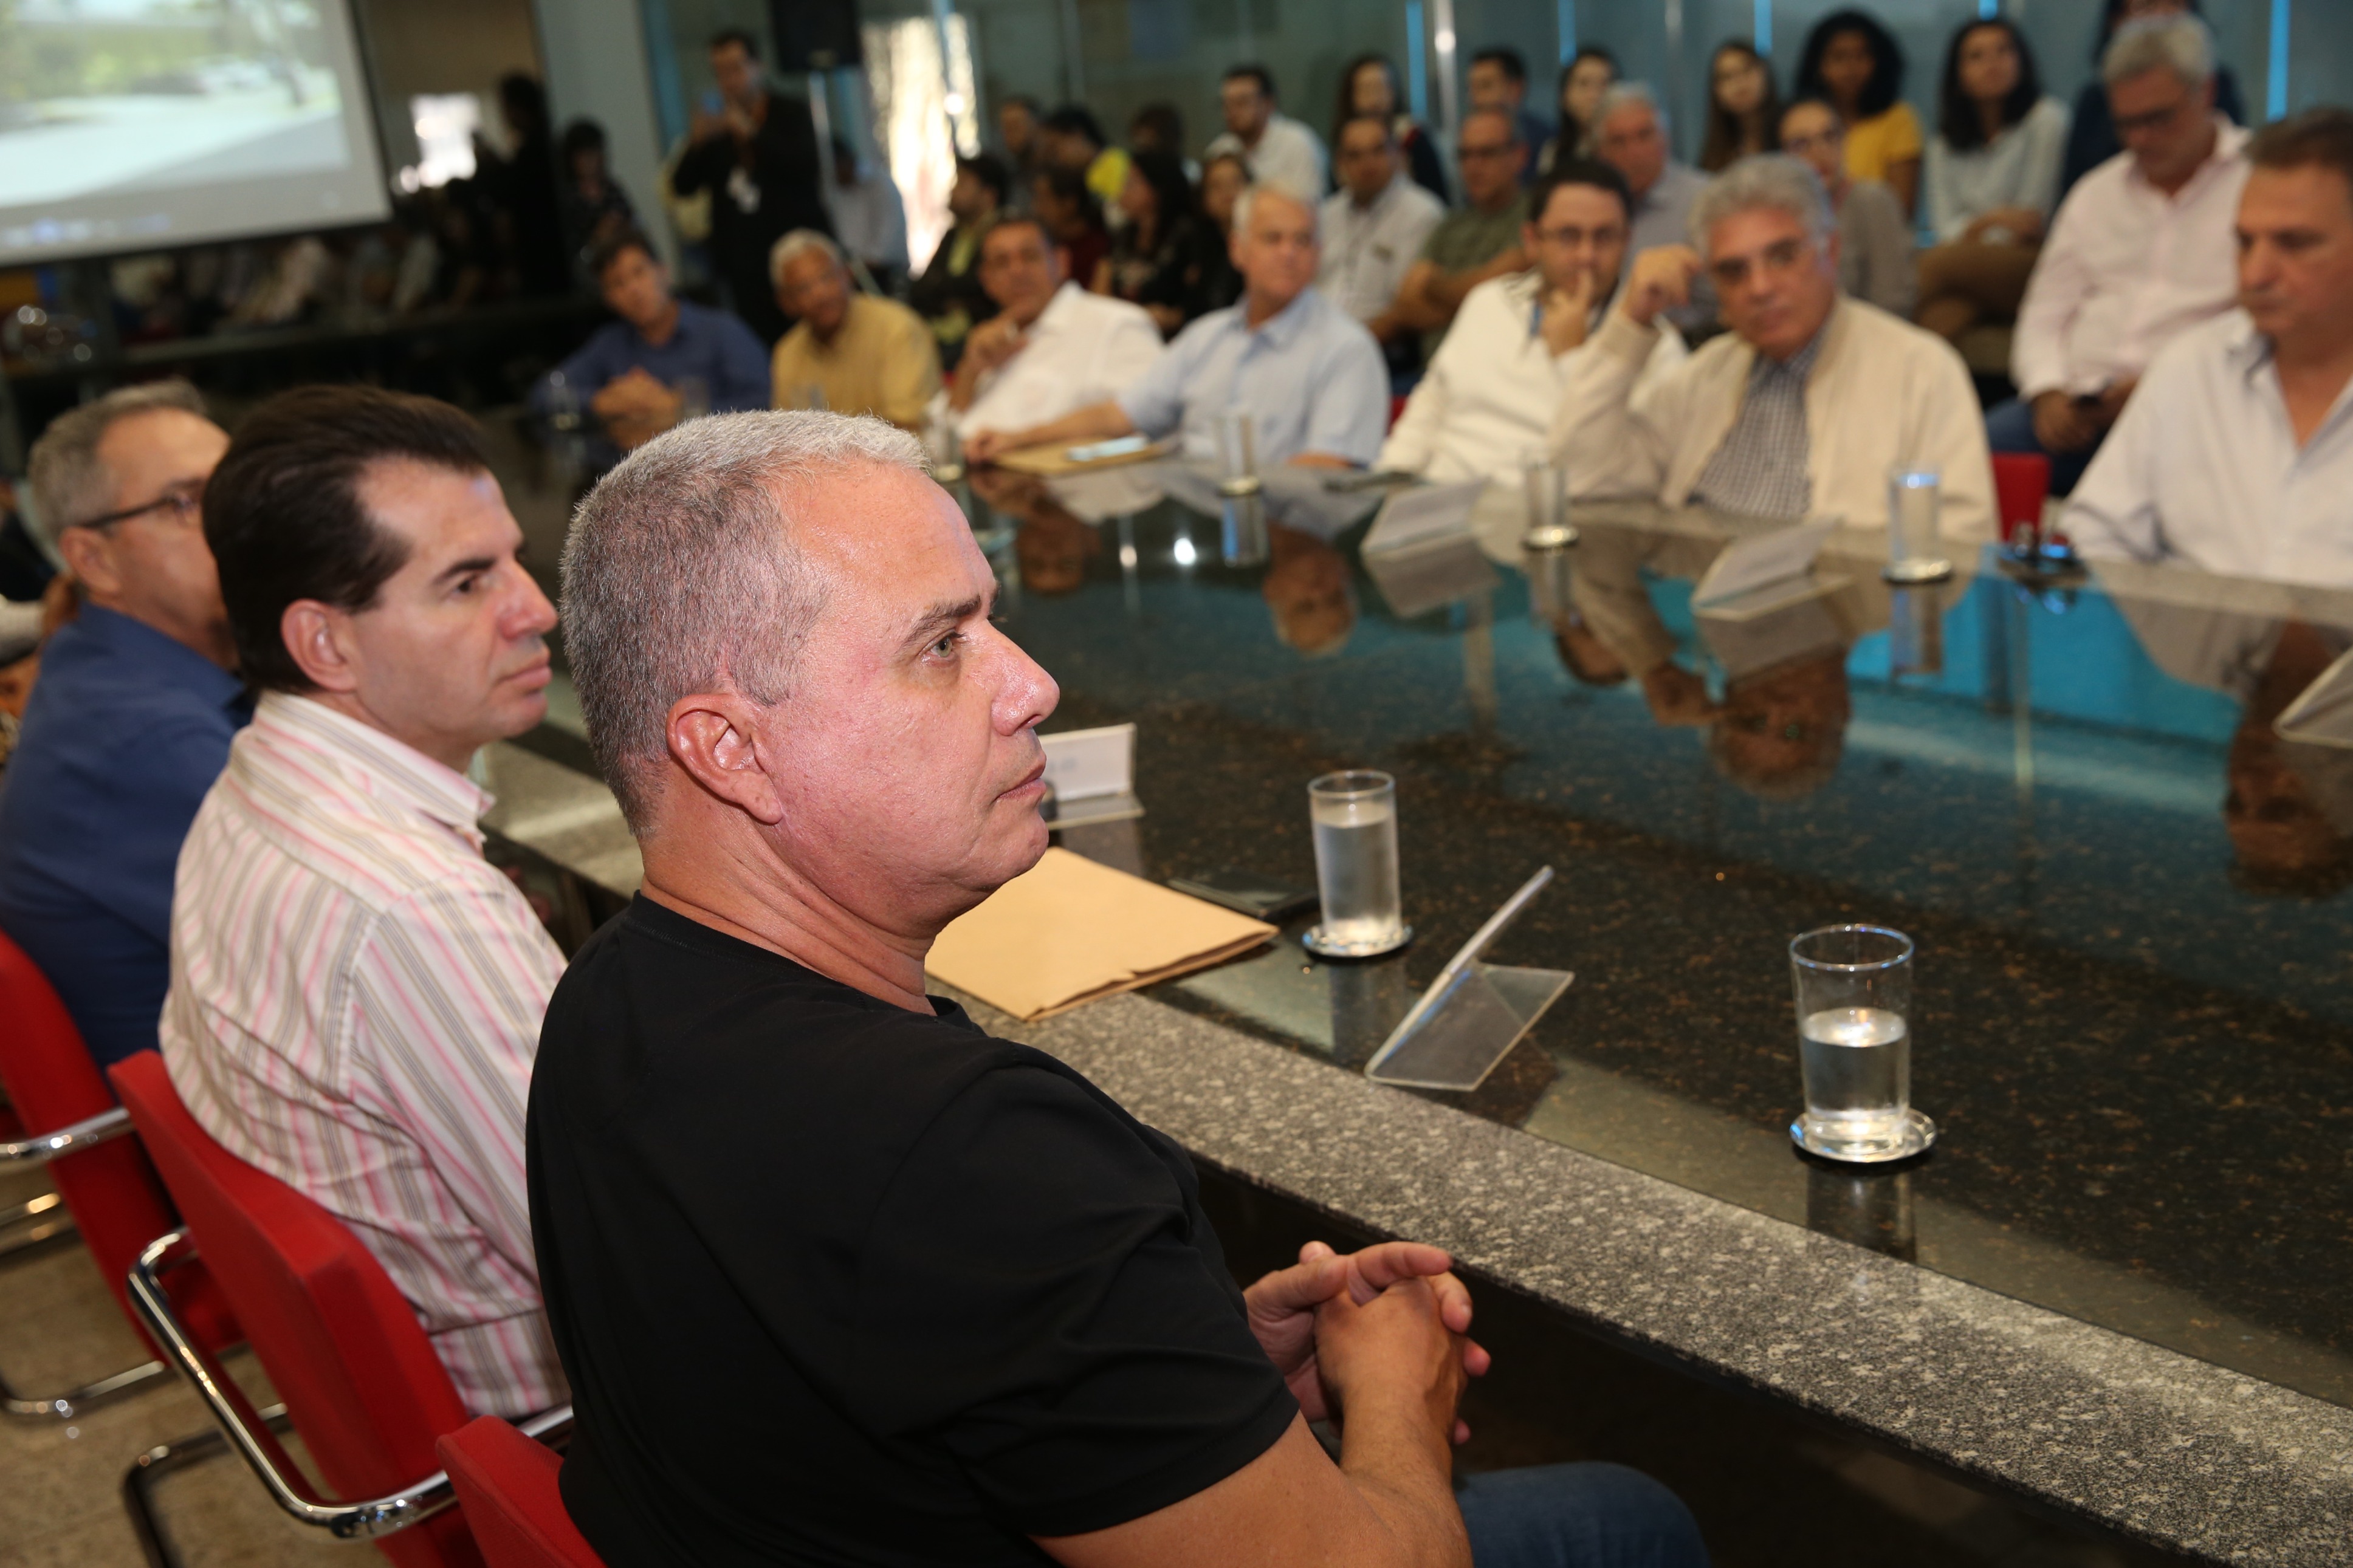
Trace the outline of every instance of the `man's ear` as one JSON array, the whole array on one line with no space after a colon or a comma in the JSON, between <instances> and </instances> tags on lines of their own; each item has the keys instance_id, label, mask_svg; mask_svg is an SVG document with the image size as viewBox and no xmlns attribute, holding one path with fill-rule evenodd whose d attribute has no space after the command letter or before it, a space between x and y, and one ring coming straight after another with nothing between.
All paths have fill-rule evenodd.
<instances>
[{"instance_id":1,"label":"man's ear","mask_svg":"<svg viewBox=\"0 0 2353 1568\"><path fill-rule=\"evenodd\" d=\"M280 636L287 651L311 686L325 692L348 693L357 689L360 674L351 635L351 614L310 598L291 602L281 614Z\"/></svg>"},{"instance_id":2,"label":"man's ear","mask_svg":"<svg viewBox=\"0 0 2353 1568\"><path fill-rule=\"evenodd\" d=\"M112 598L120 595L123 587L122 577L117 563L112 541L98 529L69 528L58 534L56 544L69 574L96 595Z\"/></svg>"},{"instance_id":3,"label":"man's ear","mask_svg":"<svg viewBox=\"0 0 2353 1568\"><path fill-rule=\"evenodd\" d=\"M765 826L776 826L785 816L782 797L768 772L758 742L758 723L765 710L736 692L691 694L673 702L665 721L665 746L674 763L698 787Z\"/></svg>"}]
</instances>

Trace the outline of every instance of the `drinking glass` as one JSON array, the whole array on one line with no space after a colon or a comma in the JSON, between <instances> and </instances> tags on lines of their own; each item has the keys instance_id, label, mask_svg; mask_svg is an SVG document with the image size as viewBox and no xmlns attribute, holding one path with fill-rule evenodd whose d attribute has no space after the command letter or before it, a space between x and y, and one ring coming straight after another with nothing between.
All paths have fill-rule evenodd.
<instances>
[{"instance_id":1,"label":"drinking glass","mask_svg":"<svg viewBox=\"0 0 2353 1568\"><path fill-rule=\"evenodd\" d=\"M1889 473L1889 563L1882 575L1894 584L1938 581L1952 574L1952 562L1945 555L1938 530L1940 473L1936 470L1898 466Z\"/></svg>"},{"instance_id":2,"label":"drinking glass","mask_svg":"<svg viewBox=\"0 0 2353 1568\"><path fill-rule=\"evenodd\" d=\"M1900 1159L1925 1150L1936 1136L1934 1123L1909 1106L1911 1040L1908 1028L1915 944L1902 932L1870 925L1852 924L1820 928L1793 939L1790 952L1806 1110L1789 1131L1802 1149L1831 1159L1868 1163Z\"/></svg>"},{"instance_id":3,"label":"drinking glass","mask_svg":"<svg viewBox=\"0 0 2353 1568\"><path fill-rule=\"evenodd\" d=\"M1308 784L1322 921L1302 939L1311 951L1331 957L1367 957L1395 950L1410 938L1410 929L1401 921L1395 783L1390 774L1356 769L1319 776Z\"/></svg>"},{"instance_id":4,"label":"drinking glass","mask_svg":"<svg viewBox=\"0 0 2353 1568\"><path fill-rule=\"evenodd\" d=\"M679 378L674 388L680 397L679 424L709 416L712 408L711 389L708 382L701 376L686 375Z\"/></svg>"},{"instance_id":5,"label":"drinking glass","mask_svg":"<svg viewBox=\"0 0 2353 1568\"><path fill-rule=\"evenodd\" d=\"M1254 416L1239 410L1219 417L1216 428L1219 464L1219 491L1229 496L1255 494L1262 485L1257 471Z\"/></svg>"},{"instance_id":6,"label":"drinking glass","mask_svg":"<svg viewBox=\"0 0 2353 1568\"><path fill-rule=\"evenodd\" d=\"M1220 558L1227 566L1253 566L1266 563L1271 552L1271 536L1262 497L1254 493L1223 496L1220 504Z\"/></svg>"},{"instance_id":7,"label":"drinking glass","mask_svg":"<svg viewBox=\"0 0 2353 1568\"><path fill-rule=\"evenodd\" d=\"M800 411L828 411L828 405L822 384L800 384L792 388L788 395L790 408Z\"/></svg>"},{"instance_id":8,"label":"drinking glass","mask_svg":"<svg viewBox=\"0 0 2353 1568\"><path fill-rule=\"evenodd\" d=\"M943 485L953 485L964 477L965 470L962 451L960 432L953 415L943 411L927 416L924 438L934 480Z\"/></svg>"},{"instance_id":9,"label":"drinking glass","mask_svg":"<svg viewBox=\"0 0 2353 1568\"><path fill-rule=\"evenodd\" d=\"M1530 580L1532 610L1540 620L1556 624L1567 615L1570 605L1570 549L1578 540L1577 531L1567 521L1566 471L1539 450L1531 450L1524 460L1522 468L1527 511L1527 527L1521 542L1524 567Z\"/></svg>"}]
</instances>

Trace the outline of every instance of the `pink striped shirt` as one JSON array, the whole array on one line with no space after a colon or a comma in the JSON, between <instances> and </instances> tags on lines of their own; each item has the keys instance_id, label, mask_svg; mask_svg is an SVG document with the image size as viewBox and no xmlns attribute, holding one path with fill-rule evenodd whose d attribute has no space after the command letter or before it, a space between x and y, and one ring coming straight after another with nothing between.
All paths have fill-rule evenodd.
<instances>
[{"instance_id":1,"label":"pink striped shirt","mask_svg":"<svg viewBox=\"0 0 2353 1568\"><path fill-rule=\"evenodd\" d=\"M355 1229L413 1306L470 1410L511 1417L538 1411L569 1397L542 1306L525 1188L524 1115L541 1020L564 960L514 885L483 859L478 819L491 798L465 778L383 732L305 698L266 694L198 812L181 853L172 913L171 983L159 1029L168 1073L195 1119L230 1151L313 1198Z\"/></svg>"}]
</instances>

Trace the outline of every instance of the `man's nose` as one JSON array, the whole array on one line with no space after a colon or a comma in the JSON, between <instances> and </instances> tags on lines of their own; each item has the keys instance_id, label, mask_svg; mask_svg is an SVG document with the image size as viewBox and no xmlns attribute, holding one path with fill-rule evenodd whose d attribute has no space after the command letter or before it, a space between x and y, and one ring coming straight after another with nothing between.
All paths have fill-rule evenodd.
<instances>
[{"instance_id":1,"label":"man's nose","mask_svg":"<svg viewBox=\"0 0 2353 1568\"><path fill-rule=\"evenodd\" d=\"M554 607L534 579L518 565L514 569L521 581L520 589L512 601L504 634L512 639L545 635L556 626L558 617Z\"/></svg>"}]
</instances>

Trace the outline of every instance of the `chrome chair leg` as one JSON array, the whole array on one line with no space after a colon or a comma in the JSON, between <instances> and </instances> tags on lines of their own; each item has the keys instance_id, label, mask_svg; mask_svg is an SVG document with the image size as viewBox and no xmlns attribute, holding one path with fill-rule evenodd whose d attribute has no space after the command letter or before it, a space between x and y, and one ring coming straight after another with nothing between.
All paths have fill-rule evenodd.
<instances>
[{"instance_id":1,"label":"chrome chair leg","mask_svg":"<svg viewBox=\"0 0 2353 1568\"><path fill-rule=\"evenodd\" d=\"M152 1360L78 1388L52 1395L31 1397L22 1394L0 1376L0 1410L12 1416L33 1419L73 1419L100 1401L127 1392L169 1372L169 1367L164 1362Z\"/></svg>"},{"instance_id":2,"label":"chrome chair leg","mask_svg":"<svg viewBox=\"0 0 2353 1568\"><path fill-rule=\"evenodd\" d=\"M0 1373L0 1414L36 1420L75 1417L97 1402L138 1386L170 1371L165 1362L151 1360L72 1390L53 1395L29 1396L17 1390ZM0 1143L0 1169L41 1163L128 1134L132 1131L127 1113L118 1107L49 1133ZM74 1225L55 1192L0 1210L0 1228L34 1220L32 1232L0 1245L0 1259L74 1230Z\"/></svg>"},{"instance_id":3,"label":"chrome chair leg","mask_svg":"<svg viewBox=\"0 0 2353 1568\"><path fill-rule=\"evenodd\" d=\"M138 1456L127 1469L121 1485L121 1502L148 1568L184 1568L180 1558L171 1544L157 1510L153 1489L163 1478L224 1450L227 1439L219 1427L209 1427L152 1447ZM292 1428L282 1404L270 1405L256 1413L276 1432L287 1432Z\"/></svg>"}]
</instances>

